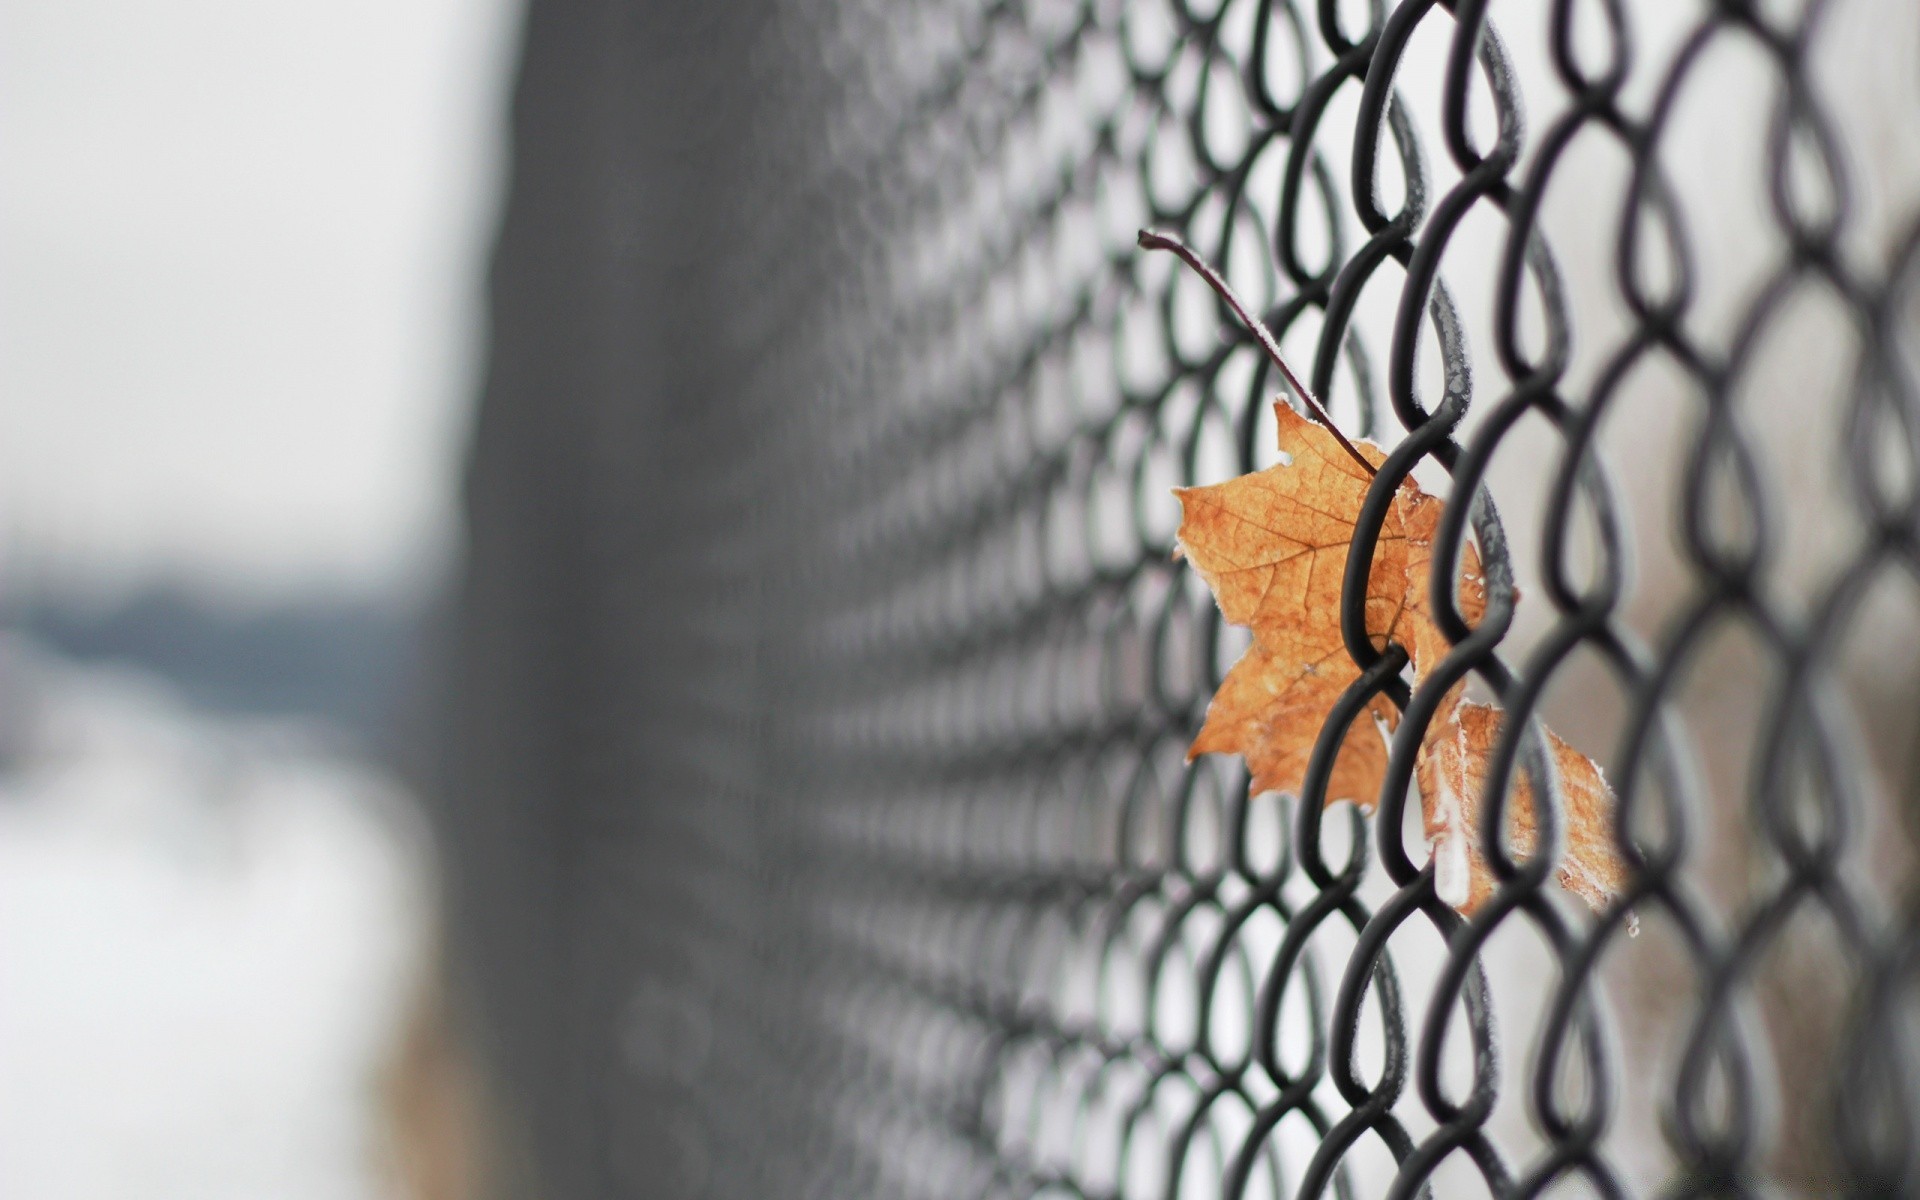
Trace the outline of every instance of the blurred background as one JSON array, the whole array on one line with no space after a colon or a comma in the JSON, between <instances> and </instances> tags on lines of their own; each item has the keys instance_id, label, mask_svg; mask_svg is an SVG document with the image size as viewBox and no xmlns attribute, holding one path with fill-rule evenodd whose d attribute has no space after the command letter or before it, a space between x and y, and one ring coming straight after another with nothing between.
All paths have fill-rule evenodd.
<instances>
[{"instance_id":1,"label":"blurred background","mask_svg":"<svg viewBox=\"0 0 1920 1200\"><path fill-rule=\"evenodd\" d=\"M456 482L483 345L482 281L505 169L504 124L520 12L510 0L340 0L263 4L248 0L3 0L0 30L0 757L0 1190L10 1197L341 1197L462 1194L464 1186L418 1150L441 1136L425 1094L443 1077L434 1007L432 864L403 748L418 710L420 649L451 556Z\"/></svg>"}]
</instances>

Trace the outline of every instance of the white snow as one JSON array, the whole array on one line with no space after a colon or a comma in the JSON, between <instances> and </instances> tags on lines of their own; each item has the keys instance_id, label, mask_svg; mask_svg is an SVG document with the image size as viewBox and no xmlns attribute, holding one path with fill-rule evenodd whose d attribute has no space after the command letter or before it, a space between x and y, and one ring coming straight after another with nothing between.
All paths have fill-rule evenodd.
<instances>
[{"instance_id":1,"label":"white snow","mask_svg":"<svg viewBox=\"0 0 1920 1200\"><path fill-rule=\"evenodd\" d=\"M26 716L13 768L0 778L0 1179L10 1200L277 1198L331 1200L392 1194L383 1181L378 1076L421 972L430 919L425 858L404 797L391 782L287 728L217 720L190 712L158 684L133 676L42 661L13 650L3 660L8 717Z\"/></svg>"}]
</instances>

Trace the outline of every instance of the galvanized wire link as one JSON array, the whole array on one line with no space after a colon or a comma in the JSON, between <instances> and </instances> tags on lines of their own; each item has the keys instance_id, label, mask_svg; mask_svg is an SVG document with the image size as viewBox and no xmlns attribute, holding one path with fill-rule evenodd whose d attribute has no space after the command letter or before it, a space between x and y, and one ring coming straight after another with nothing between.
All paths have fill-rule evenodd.
<instances>
[{"instance_id":1,"label":"galvanized wire link","mask_svg":"<svg viewBox=\"0 0 1920 1200\"><path fill-rule=\"evenodd\" d=\"M555 1195L1151 1197L1920 1194L1920 916L1902 874L1904 780L1872 765L1887 736L1849 708L1846 647L1881 588L1920 585L1920 196L1860 183L1858 110L1834 103L1829 44L1847 6L1558 0L1490 18L1486 1L1168 0L632 6L535 0L516 115L515 182L494 272L496 338L469 493L473 533L443 789L455 918L503 1083L531 1130L531 1166ZM1389 448L1357 527L1342 616L1361 676L1325 720L1301 796L1250 795L1239 762L1185 753L1242 640L1173 550L1175 488L1269 465L1276 378L1251 337L1196 278L1133 245L1144 227L1176 232L1246 295L1338 423ZM1507 712L1479 835L1500 886L1469 920L1435 896L1412 778L1422 735L1446 691L1461 678ZM1470 537L1484 562L1488 613L1470 628L1440 570L1431 607L1456 650L1424 679L1364 637L1363 585L1393 490L1412 475L1449 498L1434 561L1458 564ZM1595 915L1551 881L1565 817L1549 802L1531 858L1504 844L1508 785L1552 798L1545 721L1600 760L1616 793L1629 890ZM1382 695L1402 711L1376 812L1323 804L1335 751ZM1829 395L1756 413L1752 397L1812 304L1841 365ZM1769 456L1779 422L1835 443L1850 482L1818 511L1820 564L1792 529L1815 505ZM1700 197L1700 88L1758 136L1754 168ZM1742 212L1751 232L1732 282L1715 237ZM1723 726L1751 701L1742 758Z\"/></svg>"}]
</instances>

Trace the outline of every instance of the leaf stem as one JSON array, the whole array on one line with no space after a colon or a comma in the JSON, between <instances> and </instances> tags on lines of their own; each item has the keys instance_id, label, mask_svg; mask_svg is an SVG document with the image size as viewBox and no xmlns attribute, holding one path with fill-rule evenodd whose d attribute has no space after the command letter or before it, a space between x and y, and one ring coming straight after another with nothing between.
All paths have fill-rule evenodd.
<instances>
[{"instance_id":1,"label":"leaf stem","mask_svg":"<svg viewBox=\"0 0 1920 1200\"><path fill-rule=\"evenodd\" d=\"M1221 275L1205 262L1189 247L1172 235L1141 229L1136 243L1143 249L1170 251L1201 276L1255 337L1288 384L1301 399L1313 417L1326 428L1354 460L1371 476L1376 473L1374 466L1364 457L1335 424L1320 402L1295 374L1286 361L1275 338L1262 322L1256 320Z\"/></svg>"}]
</instances>

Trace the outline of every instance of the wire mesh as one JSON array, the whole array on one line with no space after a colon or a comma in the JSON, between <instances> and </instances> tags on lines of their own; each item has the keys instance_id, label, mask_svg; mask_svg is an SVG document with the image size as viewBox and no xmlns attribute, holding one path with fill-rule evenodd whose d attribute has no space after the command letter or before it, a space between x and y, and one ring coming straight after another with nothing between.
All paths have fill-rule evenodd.
<instances>
[{"instance_id":1,"label":"wire mesh","mask_svg":"<svg viewBox=\"0 0 1920 1200\"><path fill-rule=\"evenodd\" d=\"M535 1L516 106L514 183L494 270L495 339L470 484L471 535L442 791L454 912L504 1089L532 1130L532 1169L551 1194L1151 1197L1920 1194L1913 1046L1920 910L1910 886L1920 609L1920 151L1911 138L1920 20L1901 3L1517 4L1276 0L684 6ZM1502 883L1470 921L1437 899L1408 777L1436 692L1391 652L1366 668L1323 740L1378 694L1405 710L1378 812L1249 790L1239 762L1185 751L1243 640L1173 550L1177 487L1271 465L1277 379L1200 282L1133 246L1143 225L1177 231L1246 293L1345 429L1392 448L1375 490L1411 476L1451 499L1440 560L1472 535L1494 595L1451 659L1523 729L1540 717L1605 766L1633 883L1598 917L1559 892L1549 860L1484 848ZM1529 771L1526 733L1504 747L1495 782Z\"/></svg>"}]
</instances>

